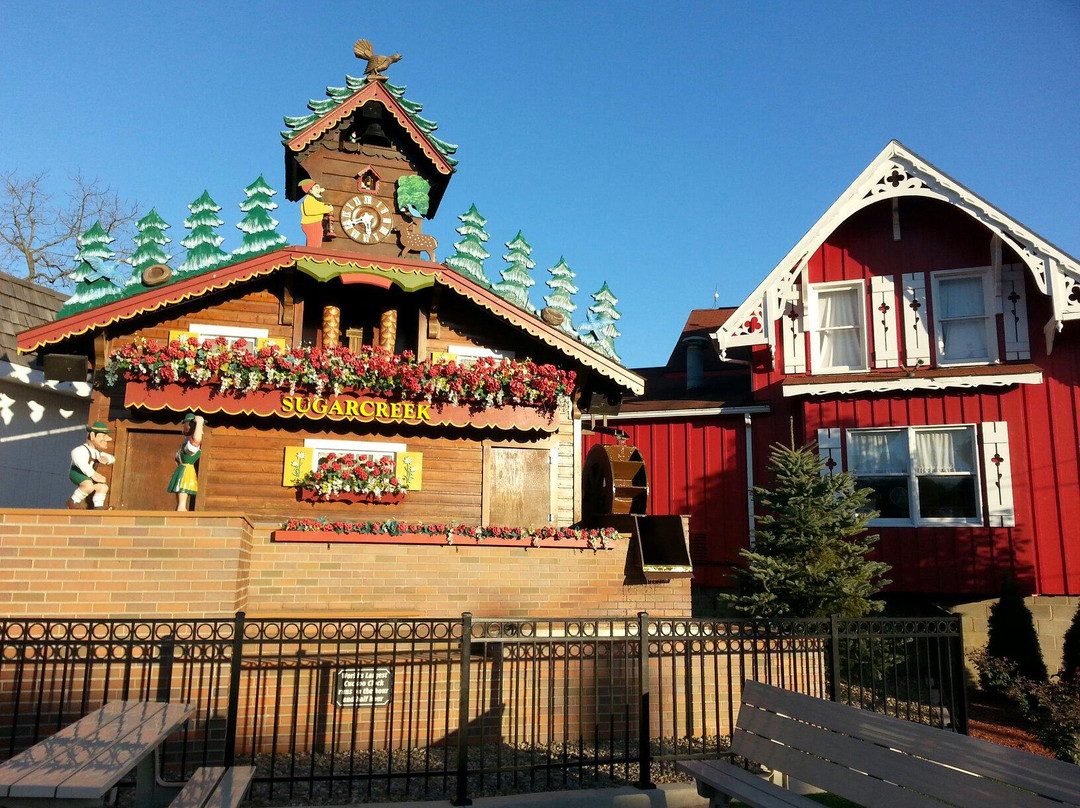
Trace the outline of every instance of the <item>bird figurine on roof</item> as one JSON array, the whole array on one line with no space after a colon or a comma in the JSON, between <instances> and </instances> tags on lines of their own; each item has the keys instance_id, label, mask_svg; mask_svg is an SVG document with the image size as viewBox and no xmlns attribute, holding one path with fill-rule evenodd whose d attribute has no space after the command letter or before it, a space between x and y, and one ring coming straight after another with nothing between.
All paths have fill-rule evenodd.
<instances>
[{"instance_id":1,"label":"bird figurine on roof","mask_svg":"<svg viewBox=\"0 0 1080 808\"><path fill-rule=\"evenodd\" d=\"M386 81L386 76L380 74L402 58L401 54L395 54L388 56L374 54L370 41L363 39L358 39L354 45L354 53L357 58L367 60L367 65L364 72L369 79L375 81Z\"/></svg>"}]
</instances>

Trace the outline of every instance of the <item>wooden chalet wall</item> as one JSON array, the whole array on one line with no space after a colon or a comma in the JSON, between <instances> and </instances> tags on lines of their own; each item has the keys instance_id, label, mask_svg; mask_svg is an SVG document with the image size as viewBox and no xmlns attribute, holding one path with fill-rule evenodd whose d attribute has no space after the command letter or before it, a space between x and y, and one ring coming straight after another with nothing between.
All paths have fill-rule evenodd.
<instances>
[{"instance_id":1,"label":"wooden chalet wall","mask_svg":"<svg viewBox=\"0 0 1080 808\"><path fill-rule=\"evenodd\" d=\"M756 399L771 406L772 415L754 419L755 481L764 481L769 446L788 439L791 418L801 441L816 441L818 428L834 428L963 424L1004 421L1008 423L1016 526L1008 528L974 527L872 527L882 537L874 554L893 567L891 591L919 593L997 594L1004 572L1014 570L1028 590L1040 594L1059 595L1080 593L1080 458L1080 341L1073 323L1057 336L1052 354L1047 356L1042 326L1050 316L1049 302L1025 272L1031 356L1016 367L1042 370L1044 383L936 391L785 397L781 386L794 378L784 372L781 326L777 324L775 361L765 346L753 349L753 386ZM869 289L872 276L892 276L898 283L902 274L990 265L990 231L964 213L942 202L905 197L899 203L901 239L894 242L891 209L887 201L868 207L839 226L809 260L809 283L863 279ZM1020 263L1006 246L1003 263ZM873 362L873 329L867 327L870 356ZM814 376L801 374L797 381L812 381ZM1011 362L994 366L1007 373ZM902 319L895 326L903 333Z\"/></svg>"},{"instance_id":2,"label":"wooden chalet wall","mask_svg":"<svg viewBox=\"0 0 1080 808\"><path fill-rule=\"evenodd\" d=\"M552 493L549 509L555 525L570 525L580 516L580 463L573 419L567 406L558 416L558 429L553 433L322 422L303 419L258 419L220 414L208 416L199 471L200 492L194 503L197 510L230 510L270 518L326 516L333 519L393 519L440 522L501 523L494 497L503 496L501 514L516 514L512 501L527 481L503 480L507 494L497 493L484 479L493 475L492 455L509 448L543 452L544 475ZM171 331L186 331L191 323L265 329L273 336L292 344L306 328L319 321L323 304L332 300L347 315L350 299L375 300L390 292L365 286L307 283L308 279L277 275L114 326L108 330L110 348L137 338L168 339ZM295 489L282 486L285 446L301 445L306 438L401 443L423 455L423 490L409 492L401 504L298 503ZM176 506L165 488L174 465L172 457L181 442L180 413L126 408L121 387L94 394L90 419L107 421L117 429L116 446L117 464L111 471L110 505L125 508L167 508ZM419 341L426 357L465 345L514 352L517 358L532 358L539 362L566 363L554 350L535 342L487 312L443 289L437 314L429 320L431 289L406 295L393 291L412 308L399 318L399 342L415 348ZM306 301L285 302L284 287L299 288L306 284ZM318 343L322 334L306 332Z\"/></svg>"}]
</instances>

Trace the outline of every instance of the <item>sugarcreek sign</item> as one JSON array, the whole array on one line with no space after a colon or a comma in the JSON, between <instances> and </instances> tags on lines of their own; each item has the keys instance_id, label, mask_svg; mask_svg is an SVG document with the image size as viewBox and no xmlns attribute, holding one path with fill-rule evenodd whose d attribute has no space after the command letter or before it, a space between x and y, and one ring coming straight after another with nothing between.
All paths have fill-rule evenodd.
<instances>
[{"instance_id":1,"label":"sugarcreek sign","mask_svg":"<svg viewBox=\"0 0 1080 808\"><path fill-rule=\"evenodd\" d=\"M192 387L175 384L155 386L139 381L128 381L125 392L125 406L178 412L197 411L207 414L219 413L241 415L371 423L489 428L554 432L559 426L554 413L527 406L505 405L481 408L474 405L388 399L375 396L348 392L320 396L276 390L222 391L210 385Z\"/></svg>"}]
</instances>

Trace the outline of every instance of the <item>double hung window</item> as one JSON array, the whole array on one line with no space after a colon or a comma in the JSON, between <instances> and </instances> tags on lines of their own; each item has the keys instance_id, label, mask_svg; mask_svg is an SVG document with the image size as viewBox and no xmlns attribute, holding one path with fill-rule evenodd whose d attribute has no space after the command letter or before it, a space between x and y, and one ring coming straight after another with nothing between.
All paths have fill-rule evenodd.
<instances>
[{"instance_id":1,"label":"double hung window","mask_svg":"<svg viewBox=\"0 0 1080 808\"><path fill-rule=\"evenodd\" d=\"M873 489L871 507L880 514L875 524L903 523L928 524L980 524L982 519L975 428L971 426L936 426L880 429L851 429L847 431L848 468L858 477L860 486Z\"/></svg>"},{"instance_id":2,"label":"double hung window","mask_svg":"<svg viewBox=\"0 0 1080 808\"><path fill-rule=\"evenodd\" d=\"M996 361L998 357L997 335L990 274L984 271L971 272L932 272L934 316L936 339L937 361L938 365L978 364Z\"/></svg>"},{"instance_id":3,"label":"double hung window","mask_svg":"<svg viewBox=\"0 0 1080 808\"><path fill-rule=\"evenodd\" d=\"M862 282L814 284L811 288L811 301L816 313L813 318L812 352L813 368L817 373L832 372L859 371L868 369L865 317L866 301Z\"/></svg>"}]
</instances>

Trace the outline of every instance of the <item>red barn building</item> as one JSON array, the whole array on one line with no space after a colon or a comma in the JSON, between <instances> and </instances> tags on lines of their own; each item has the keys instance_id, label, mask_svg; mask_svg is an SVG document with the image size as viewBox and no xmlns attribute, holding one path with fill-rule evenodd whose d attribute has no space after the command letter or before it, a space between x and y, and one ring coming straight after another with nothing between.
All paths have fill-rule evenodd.
<instances>
[{"instance_id":1,"label":"red barn building","mask_svg":"<svg viewBox=\"0 0 1080 808\"><path fill-rule=\"evenodd\" d=\"M1080 273L1080 263L895 141L888 145L736 310L694 311L666 368L645 368L646 394L625 406L620 418L649 460L655 513L690 512L697 585L724 585L726 568L749 543L753 517L747 505L748 485L764 483L769 447L780 440L816 441L829 470L848 469L875 492L877 556L892 566L890 591L971 603L996 596L1004 573L1012 571L1037 599L1036 617L1044 637L1064 632L1080 592L1080 322ZM981 639L977 620L971 641Z\"/></svg>"}]
</instances>

